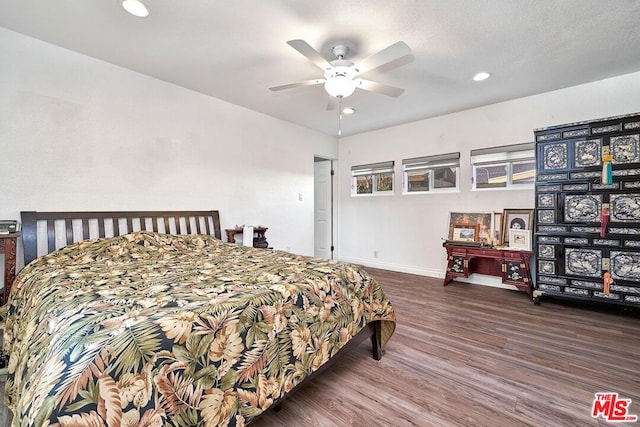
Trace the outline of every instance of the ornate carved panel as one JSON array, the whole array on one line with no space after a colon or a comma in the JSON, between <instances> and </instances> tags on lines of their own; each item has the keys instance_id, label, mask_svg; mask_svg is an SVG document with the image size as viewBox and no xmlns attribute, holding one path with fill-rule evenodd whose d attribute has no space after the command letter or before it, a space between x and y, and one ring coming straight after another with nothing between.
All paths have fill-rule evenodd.
<instances>
[{"instance_id":1,"label":"ornate carved panel","mask_svg":"<svg viewBox=\"0 0 640 427\"><path fill-rule=\"evenodd\" d=\"M610 256L611 273L614 279L627 280L636 282L640 282L640 253L621 251L611 251Z\"/></svg>"},{"instance_id":2,"label":"ornate carved panel","mask_svg":"<svg viewBox=\"0 0 640 427\"><path fill-rule=\"evenodd\" d=\"M568 167L568 145L565 141L560 143L548 144L543 147L543 170L548 171L567 169Z\"/></svg>"},{"instance_id":3,"label":"ornate carved panel","mask_svg":"<svg viewBox=\"0 0 640 427\"><path fill-rule=\"evenodd\" d=\"M589 249L567 248L565 252L565 273L568 274L577 276L600 277L602 274L602 251L595 249Z\"/></svg>"},{"instance_id":4,"label":"ornate carved panel","mask_svg":"<svg viewBox=\"0 0 640 427\"><path fill-rule=\"evenodd\" d=\"M555 202L555 194L548 194L542 193L544 194L538 194L537 198L538 202L538 207L541 208L554 208L556 203Z\"/></svg>"},{"instance_id":5,"label":"ornate carved panel","mask_svg":"<svg viewBox=\"0 0 640 427\"><path fill-rule=\"evenodd\" d=\"M640 222L640 194L610 194L610 220L620 222Z\"/></svg>"},{"instance_id":6,"label":"ornate carved panel","mask_svg":"<svg viewBox=\"0 0 640 427\"><path fill-rule=\"evenodd\" d=\"M640 135L635 134L633 135L628 135L611 137L610 140L611 154L613 158L612 162L616 164L635 163L640 162Z\"/></svg>"},{"instance_id":7,"label":"ornate carved panel","mask_svg":"<svg viewBox=\"0 0 640 427\"><path fill-rule=\"evenodd\" d=\"M554 261L542 260L538 260L538 273L541 274L556 274L555 266L555 262Z\"/></svg>"},{"instance_id":8,"label":"ornate carved panel","mask_svg":"<svg viewBox=\"0 0 640 427\"><path fill-rule=\"evenodd\" d=\"M602 140L598 138L599 139L593 139L575 142L575 157L574 161L576 167L588 167L601 165L601 154Z\"/></svg>"},{"instance_id":9,"label":"ornate carved panel","mask_svg":"<svg viewBox=\"0 0 640 427\"><path fill-rule=\"evenodd\" d=\"M538 256L539 258L548 259L555 259L555 247L554 245L546 244L539 244L538 247Z\"/></svg>"},{"instance_id":10,"label":"ornate carved panel","mask_svg":"<svg viewBox=\"0 0 640 427\"><path fill-rule=\"evenodd\" d=\"M555 223L555 211L553 210L538 210L538 223L543 224L551 224Z\"/></svg>"},{"instance_id":11,"label":"ornate carved panel","mask_svg":"<svg viewBox=\"0 0 640 427\"><path fill-rule=\"evenodd\" d=\"M569 222L599 222L601 213L602 203L602 195L595 195L584 194L580 195L565 195L564 217L564 221Z\"/></svg>"}]
</instances>

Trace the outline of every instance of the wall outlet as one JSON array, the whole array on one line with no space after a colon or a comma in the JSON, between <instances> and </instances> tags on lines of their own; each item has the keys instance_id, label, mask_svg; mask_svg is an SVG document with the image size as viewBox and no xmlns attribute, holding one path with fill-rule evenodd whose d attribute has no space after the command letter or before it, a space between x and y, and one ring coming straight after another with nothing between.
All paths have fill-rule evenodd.
<instances>
[{"instance_id":1,"label":"wall outlet","mask_svg":"<svg viewBox=\"0 0 640 427\"><path fill-rule=\"evenodd\" d=\"M376 249L373 253L373 257L376 258L378 258L378 252Z\"/></svg>"},{"instance_id":2,"label":"wall outlet","mask_svg":"<svg viewBox=\"0 0 640 427\"><path fill-rule=\"evenodd\" d=\"M290 252L290 250L291 252L290 247L287 247L285 248L286 252Z\"/></svg>"}]
</instances>

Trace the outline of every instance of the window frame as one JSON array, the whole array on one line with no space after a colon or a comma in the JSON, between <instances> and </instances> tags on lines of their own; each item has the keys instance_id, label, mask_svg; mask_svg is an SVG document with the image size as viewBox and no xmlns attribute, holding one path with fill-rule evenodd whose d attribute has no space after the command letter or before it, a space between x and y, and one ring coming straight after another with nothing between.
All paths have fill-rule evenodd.
<instances>
[{"instance_id":1,"label":"window frame","mask_svg":"<svg viewBox=\"0 0 640 427\"><path fill-rule=\"evenodd\" d=\"M352 178L351 179L351 197L358 197L390 195L395 195L395 161L386 161L388 162L371 163L373 164L356 165L351 167ZM371 176L371 192L363 193L358 193L358 177ZM379 182L379 176L384 174L389 174L391 178L391 190L378 190Z\"/></svg>"},{"instance_id":2,"label":"window frame","mask_svg":"<svg viewBox=\"0 0 640 427\"><path fill-rule=\"evenodd\" d=\"M471 168L472 191L518 190L527 189L533 189L535 184L535 142L527 143L471 150L470 162ZM499 185L483 187L478 187L478 169L481 167L494 166L501 166L502 164L505 168L505 180L504 185ZM532 167L531 171L532 175L531 182L521 183L514 182L514 165L520 163L532 163Z\"/></svg>"},{"instance_id":3,"label":"window frame","mask_svg":"<svg viewBox=\"0 0 640 427\"><path fill-rule=\"evenodd\" d=\"M460 191L460 152L404 159L402 160L402 171L403 183L402 194L406 195L429 194L452 193ZM427 176L428 184L428 189L424 190L409 190L409 173L414 171L425 171ZM436 187L435 172L444 169L455 169L455 186L449 187Z\"/></svg>"}]
</instances>

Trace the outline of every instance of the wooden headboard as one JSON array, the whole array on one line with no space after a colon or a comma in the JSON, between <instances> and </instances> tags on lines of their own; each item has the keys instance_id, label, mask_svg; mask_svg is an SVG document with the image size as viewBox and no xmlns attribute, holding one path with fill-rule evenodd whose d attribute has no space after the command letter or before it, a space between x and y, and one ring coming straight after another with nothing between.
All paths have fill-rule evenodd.
<instances>
[{"instance_id":1,"label":"wooden headboard","mask_svg":"<svg viewBox=\"0 0 640 427\"><path fill-rule=\"evenodd\" d=\"M171 234L209 234L221 239L219 213L216 209L212 211L123 211L101 212L39 212L25 211L21 212L23 245L25 265L39 256L38 249L38 236L46 232L46 242L41 242L40 248L45 247L45 253L49 253L61 246L67 245L77 241L103 237L116 236L140 230L159 232Z\"/></svg>"}]
</instances>

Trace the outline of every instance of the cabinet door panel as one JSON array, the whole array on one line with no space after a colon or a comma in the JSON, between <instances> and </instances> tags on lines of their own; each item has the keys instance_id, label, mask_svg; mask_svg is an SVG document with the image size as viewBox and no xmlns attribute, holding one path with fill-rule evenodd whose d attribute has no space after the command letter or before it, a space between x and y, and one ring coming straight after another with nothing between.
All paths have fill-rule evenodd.
<instances>
[{"instance_id":1,"label":"cabinet door panel","mask_svg":"<svg viewBox=\"0 0 640 427\"><path fill-rule=\"evenodd\" d=\"M556 258L556 246L552 244L538 244L538 248L537 255L538 253L538 258L543 259L548 259L555 260Z\"/></svg>"},{"instance_id":2,"label":"cabinet door panel","mask_svg":"<svg viewBox=\"0 0 640 427\"><path fill-rule=\"evenodd\" d=\"M556 194L554 193L543 193L537 195L537 207L540 208L555 208L556 206Z\"/></svg>"},{"instance_id":3,"label":"cabinet door panel","mask_svg":"<svg viewBox=\"0 0 640 427\"><path fill-rule=\"evenodd\" d=\"M466 274L466 269L467 265L466 258L465 256L459 256L453 255L452 257L451 255L449 270L450 272L460 274Z\"/></svg>"},{"instance_id":4,"label":"cabinet door panel","mask_svg":"<svg viewBox=\"0 0 640 427\"><path fill-rule=\"evenodd\" d=\"M635 163L640 162L640 135L636 134L631 135L626 135L611 137L610 140L610 150L613 158L612 161L613 164L618 164Z\"/></svg>"},{"instance_id":5,"label":"cabinet door panel","mask_svg":"<svg viewBox=\"0 0 640 427\"><path fill-rule=\"evenodd\" d=\"M567 170L569 167L569 147L567 142L563 141L564 142L559 142L540 144L538 146L541 162L541 169L544 171L552 171Z\"/></svg>"},{"instance_id":6,"label":"cabinet door panel","mask_svg":"<svg viewBox=\"0 0 640 427\"><path fill-rule=\"evenodd\" d=\"M640 194L635 193L631 194L610 194L610 220L613 222L640 222Z\"/></svg>"},{"instance_id":7,"label":"cabinet door panel","mask_svg":"<svg viewBox=\"0 0 640 427\"><path fill-rule=\"evenodd\" d=\"M555 210L549 209L540 209L536 212L538 213L537 220L538 224L553 224L557 221L556 220Z\"/></svg>"},{"instance_id":8,"label":"cabinet door panel","mask_svg":"<svg viewBox=\"0 0 640 427\"><path fill-rule=\"evenodd\" d=\"M539 259L538 262L538 271L537 269L538 274L556 275L558 272L556 266L556 262L551 260L545 260Z\"/></svg>"},{"instance_id":9,"label":"cabinet door panel","mask_svg":"<svg viewBox=\"0 0 640 427\"><path fill-rule=\"evenodd\" d=\"M637 282L640 282L640 253L636 252L622 251L612 251L610 253L610 259L611 273L614 279L625 280Z\"/></svg>"},{"instance_id":10,"label":"cabinet door panel","mask_svg":"<svg viewBox=\"0 0 640 427\"><path fill-rule=\"evenodd\" d=\"M569 194L565 195L564 206L564 222L600 222L600 218L602 206L602 194Z\"/></svg>"},{"instance_id":11,"label":"cabinet door panel","mask_svg":"<svg viewBox=\"0 0 640 427\"><path fill-rule=\"evenodd\" d=\"M565 251L565 266L564 264L565 273L569 275L593 277L601 277L602 273L602 251L597 249L571 248L566 248Z\"/></svg>"},{"instance_id":12,"label":"cabinet door panel","mask_svg":"<svg viewBox=\"0 0 640 427\"><path fill-rule=\"evenodd\" d=\"M595 166L600 166L601 164L602 138L596 138L598 139L593 139L578 141L575 142L575 156L574 163L576 168L590 167Z\"/></svg>"},{"instance_id":13,"label":"cabinet door panel","mask_svg":"<svg viewBox=\"0 0 640 427\"><path fill-rule=\"evenodd\" d=\"M516 283L518 284L525 283L526 273L524 270L524 266L522 265L520 260L504 260L503 263L503 283Z\"/></svg>"}]
</instances>

